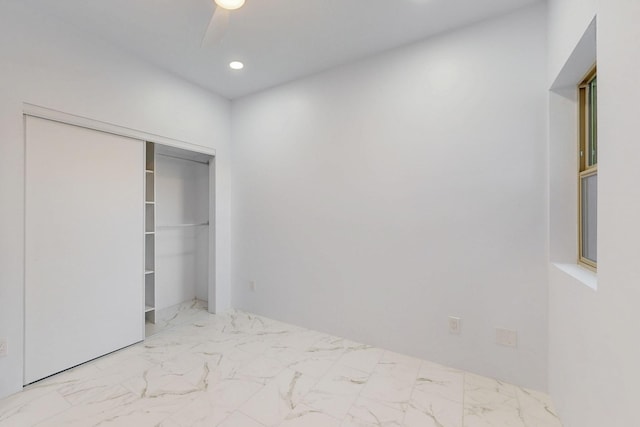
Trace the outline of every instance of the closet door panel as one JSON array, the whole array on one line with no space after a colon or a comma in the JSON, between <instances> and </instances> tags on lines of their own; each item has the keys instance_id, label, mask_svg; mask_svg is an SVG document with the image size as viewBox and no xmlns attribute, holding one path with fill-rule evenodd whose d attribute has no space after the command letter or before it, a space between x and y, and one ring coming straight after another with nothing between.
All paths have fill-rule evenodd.
<instances>
[{"instance_id":1,"label":"closet door panel","mask_svg":"<svg viewBox=\"0 0 640 427\"><path fill-rule=\"evenodd\" d=\"M144 142L33 117L26 117L26 147L25 314L25 384L45 377L142 340L144 316L143 288L144 172Z\"/></svg>"}]
</instances>

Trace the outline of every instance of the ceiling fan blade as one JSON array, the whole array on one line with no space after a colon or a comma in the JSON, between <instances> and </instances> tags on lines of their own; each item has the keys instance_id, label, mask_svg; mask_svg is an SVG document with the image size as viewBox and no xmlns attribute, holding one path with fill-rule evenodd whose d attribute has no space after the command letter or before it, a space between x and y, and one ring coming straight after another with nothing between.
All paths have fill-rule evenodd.
<instances>
[{"instance_id":1,"label":"ceiling fan blade","mask_svg":"<svg viewBox=\"0 0 640 427\"><path fill-rule=\"evenodd\" d=\"M201 46L209 45L213 45L222 39L228 26L229 20L229 11L217 6L208 26L202 41Z\"/></svg>"}]
</instances>

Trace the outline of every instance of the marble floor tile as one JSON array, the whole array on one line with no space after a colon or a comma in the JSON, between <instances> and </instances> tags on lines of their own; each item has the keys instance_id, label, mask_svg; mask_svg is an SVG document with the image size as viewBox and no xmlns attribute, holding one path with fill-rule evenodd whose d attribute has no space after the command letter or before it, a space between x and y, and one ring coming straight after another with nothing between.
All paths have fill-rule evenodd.
<instances>
[{"instance_id":1,"label":"marble floor tile","mask_svg":"<svg viewBox=\"0 0 640 427\"><path fill-rule=\"evenodd\" d=\"M262 424L261 424L247 416L239 412L235 412L221 423L218 427L266 427Z\"/></svg>"},{"instance_id":2,"label":"marble floor tile","mask_svg":"<svg viewBox=\"0 0 640 427\"><path fill-rule=\"evenodd\" d=\"M370 374L338 363L319 381L303 399L303 403L310 408L317 410L334 417L340 419L344 418L352 405L355 401L369 378Z\"/></svg>"},{"instance_id":3,"label":"marble floor tile","mask_svg":"<svg viewBox=\"0 0 640 427\"><path fill-rule=\"evenodd\" d=\"M420 368L422 364L422 360L408 356L389 351L385 351L380 361L376 365L374 369L376 373L402 380L413 381L417 376Z\"/></svg>"},{"instance_id":4,"label":"marble floor tile","mask_svg":"<svg viewBox=\"0 0 640 427\"><path fill-rule=\"evenodd\" d=\"M318 411L301 404L296 407L285 419L280 425L282 427L338 427L341 425L339 420L328 415L320 411Z\"/></svg>"},{"instance_id":5,"label":"marble floor tile","mask_svg":"<svg viewBox=\"0 0 640 427\"><path fill-rule=\"evenodd\" d=\"M464 409L464 427L487 427L491 426L512 427L527 427L522 417L515 386L496 380L465 372Z\"/></svg>"},{"instance_id":6,"label":"marble floor tile","mask_svg":"<svg viewBox=\"0 0 640 427\"><path fill-rule=\"evenodd\" d=\"M298 404L301 400L309 391L317 380L314 378L292 370L287 368L278 375L275 379L253 396L240 408L240 412L251 417L266 426L278 426L283 420Z\"/></svg>"},{"instance_id":7,"label":"marble floor tile","mask_svg":"<svg viewBox=\"0 0 640 427\"><path fill-rule=\"evenodd\" d=\"M93 393L85 398L82 403L76 404L67 410L47 419L40 423L36 424L39 427L71 426L76 427L91 425L96 425L109 419L112 423L117 420L119 414L126 414L132 403L137 401L138 397L125 388L119 385L115 385L101 390L99 393ZM152 421L149 417L145 422ZM165 417L161 415L160 420Z\"/></svg>"},{"instance_id":8,"label":"marble floor tile","mask_svg":"<svg viewBox=\"0 0 640 427\"><path fill-rule=\"evenodd\" d=\"M130 363L123 363L130 359L145 353L146 351L144 343L138 343L133 345L106 355L93 361L90 365L103 370L107 370L115 367L119 368L123 366L130 366ZM87 364L80 366L87 366Z\"/></svg>"},{"instance_id":9,"label":"marble floor tile","mask_svg":"<svg viewBox=\"0 0 640 427\"><path fill-rule=\"evenodd\" d=\"M165 368L161 365L156 365L148 369L143 370L140 374L125 381L121 384L133 393L141 398L156 398L162 396L180 396L200 391L199 387L186 379L182 374L173 372Z\"/></svg>"},{"instance_id":10,"label":"marble floor tile","mask_svg":"<svg viewBox=\"0 0 640 427\"><path fill-rule=\"evenodd\" d=\"M196 398L187 405L169 417L169 420L164 422L168 425L174 425L183 427L200 426L204 427L217 426L230 416L235 413L237 409L253 395L264 387L256 382L228 379L217 383L211 386L204 392L198 393Z\"/></svg>"},{"instance_id":11,"label":"marble floor tile","mask_svg":"<svg viewBox=\"0 0 640 427\"><path fill-rule=\"evenodd\" d=\"M99 375L92 377L88 377L80 381L60 386L57 391L61 395L72 405L77 405L89 402L104 395L108 391L112 390L114 386L119 387L119 383L127 379L127 376L117 373L105 375Z\"/></svg>"},{"instance_id":12,"label":"marble floor tile","mask_svg":"<svg viewBox=\"0 0 640 427\"><path fill-rule=\"evenodd\" d=\"M379 426L392 427L402 427L405 415L405 411L385 405L379 401L360 397L351 408L341 425L343 427L375 427Z\"/></svg>"},{"instance_id":13,"label":"marble floor tile","mask_svg":"<svg viewBox=\"0 0 640 427\"><path fill-rule=\"evenodd\" d=\"M292 362L288 364L289 368L300 372L307 375L319 378L326 374L336 362L346 352L345 344L346 340L331 336L322 334L317 336L315 342L299 353L297 357Z\"/></svg>"},{"instance_id":14,"label":"marble floor tile","mask_svg":"<svg viewBox=\"0 0 640 427\"><path fill-rule=\"evenodd\" d=\"M404 427L462 427L463 423L463 404L462 400L456 401L450 399L440 394L434 393L426 393L416 389L413 390L412 396L405 414L404 423Z\"/></svg>"},{"instance_id":15,"label":"marble floor tile","mask_svg":"<svg viewBox=\"0 0 640 427\"><path fill-rule=\"evenodd\" d=\"M293 370L298 371L306 375L314 377L318 379L328 372L335 363L335 360L323 358L322 357L318 358L307 354L302 354L296 361L288 363L287 367Z\"/></svg>"},{"instance_id":16,"label":"marble floor tile","mask_svg":"<svg viewBox=\"0 0 640 427\"><path fill-rule=\"evenodd\" d=\"M20 395L14 395L0 402L0 426L4 427L25 426L30 426L35 425L39 422L57 414L63 412L72 406L57 392L55 391L33 398L22 399Z\"/></svg>"},{"instance_id":17,"label":"marble floor tile","mask_svg":"<svg viewBox=\"0 0 640 427\"><path fill-rule=\"evenodd\" d=\"M371 400L402 411L406 410L413 390L415 379L410 379L406 377L398 378L385 374L373 372L362 390L361 396Z\"/></svg>"},{"instance_id":18,"label":"marble floor tile","mask_svg":"<svg viewBox=\"0 0 640 427\"><path fill-rule=\"evenodd\" d=\"M81 387L81 384L90 381L95 381L103 377L105 374L93 364L84 364L66 371L64 376L56 375L49 377L30 385L26 386L21 394L15 396L20 396L24 399L32 399L40 395L49 393L55 391L65 390L65 394L69 395L71 390L75 387Z\"/></svg>"},{"instance_id":19,"label":"marble floor tile","mask_svg":"<svg viewBox=\"0 0 640 427\"><path fill-rule=\"evenodd\" d=\"M236 310L214 315L207 313L202 302L192 301L179 306L171 313L167 312L152 335L142 343L136 344L28 386L21 392L0 400L0 427L115 426L206 427L396 427L562 427L547 395L426 361Z\"/></svg>"},{"instance_id":20,"label":"marble floor tile","mask_svg":"<svg viewBox=\"0 0 640 427\"><path fill-rule=\"evenodd\" d=\"M353 346L349 346L344 354L339 360L340 364L368 372L373 371L380 361L384 353L384 350L371 346L357 343Z\"/></svg>"},{"instance_id":21,"label":"marble floor tile","mask_svg":"<svg viewBox=\"0 0 640 427\"><path fill-rule=\"evenodd\" d=\"M285 369L285 364L277 359L263 356L260 356L238 367L234 374L234 378L257 382L264 385L274 378Z\"/></svg>"},{"instance_id":22,"label":"marble floor tile","mask_svg":"<svg viewBox=\"0 0 640 427\"><path fill-rule=\"evenodd\" d=\"M463 372L425 361L420 367L404 421L406 427L439 427L443 426L452 427L462 427L463 421L464 377Z\"/></svg>"},{"instance_id":23,"label":"marble floor tile","mask_svg":"<svg viewBox=\"0 0 640 427\"><path fill-rule=\"evenodd\" d=\"M541 425L547 427L561 427L560 421L554 409L551 401L548 395L538 392L521 388L517 388L516 390L523 421L527 427Z\"/></svg>"}]
</instances>

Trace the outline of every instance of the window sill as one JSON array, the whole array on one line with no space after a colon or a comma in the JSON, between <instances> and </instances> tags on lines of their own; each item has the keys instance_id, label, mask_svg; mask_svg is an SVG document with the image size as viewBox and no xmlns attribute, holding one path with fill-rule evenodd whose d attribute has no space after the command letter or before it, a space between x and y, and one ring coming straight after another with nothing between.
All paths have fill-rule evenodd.
<instances>
[{"instance_id":1,"label":"window sill","mask_svg":"<svg viewBox=\"0 0 640 427\"><path fill-rule=\"evenodd\" d=\"M577 280L586 286L594 290L597 290L597 274L594 272L587 269L576 264L552 263L555 267Z\"/></svg>"}]
</instances>

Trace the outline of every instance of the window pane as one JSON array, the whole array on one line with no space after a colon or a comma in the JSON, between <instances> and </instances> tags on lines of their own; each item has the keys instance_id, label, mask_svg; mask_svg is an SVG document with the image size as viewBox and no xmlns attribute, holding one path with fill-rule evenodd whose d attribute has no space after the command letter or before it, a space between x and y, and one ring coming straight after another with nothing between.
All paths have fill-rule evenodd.
<instances>
[{"instance_id":1,"label":"window pane","mask_svg":"<svg viewBox=\"0 0 640 427\"><path fill-rule=\"evenodd\" d=\"M591 261L597 262L597 174L581 177L581 212L582 216L581 220L582 224L582 241L581 256Z\"/></svg>"},{"instance_id":2,"label":"window pane","mask_svg":"<svg viewBox=\"0 0 640 427\"><path fill-rule=\"evenodd\" d=\"M588 116L589 125L588 130L588 141L587 145L588 155L588 167L597 164L597 76L589 83Z\"/></svg>"}]
</instances>

